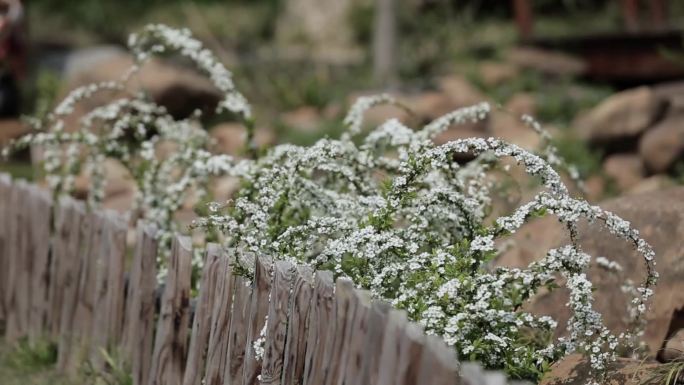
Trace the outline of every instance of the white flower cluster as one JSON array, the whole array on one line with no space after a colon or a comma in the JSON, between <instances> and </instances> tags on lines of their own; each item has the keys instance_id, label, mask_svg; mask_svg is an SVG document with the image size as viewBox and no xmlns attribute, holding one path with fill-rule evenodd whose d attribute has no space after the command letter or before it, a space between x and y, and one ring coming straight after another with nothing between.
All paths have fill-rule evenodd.
<instances>
[{"instance_id":1,"label":"white flower cluster","mask_svg":"<svg viewBox=\"0 0 684 385\"><path fill-rule=\"evenodd\" d=\"M397 102L389 95L361 98L344 119L349 130L338 140L323 139L308 147L281 144L255 159L240 159L208 152L209 139L195 118L176 121L164 109L146 100L143 95L131 95L97 108L85 116L77 129L67 132L61 118L72 111L75 103L100 89L122 88L120 83L79 90L67 98L38 130L12 144L12 149L32 145L44 147L44 170L55 193L66 193L82 168L87 168L92 176L90 203L96 205L104 198L104 159L113 157L124 163L138 184L137 215L156 224L165 241L178 229L173 216L192 195L199 201L207 200L207 185L215 175L239 177L242 187L230 202L213 202L193 226L203 235L222 241L226 247L328 269L406 310L411 318L422 323L427 332L442 336L462 357L481 361L489 368L503 368L518 378L536 378L558 358L575 350L587 353L598 374L615 355L617 345L633 341L633 334L615 335L603 325L602 316L593 309L592 285L585 274L592 259L576 243L576 228L580 218L601 223L612 233L632 243L644 257L648 274L641 286L626 283L625 290L634 297L626 313L640 327L657 276L653 250L626 221L580 199L573 198L554 166L571 170L557 154L546 131L528 116L522 119L543 138L543 148L538 155L498 139L460 139L436 147L433 138L451 126L486 119L492 111L487 102L453 111L416 130L391 119L355 141L362 129L364 112L376 105ZM250 109L243 96L236 91L230 73L186 31L153 24L128 42L141 63L151 55L171 50L192 59L225 95L219 107L234 112L246 121L249 143ZM547 252L547 256L523 269L493 268L491 262L497 255L495 240L520 228L531 216L553 213L568 229L573 243ZM490 221L493 182L491 172L502 158L514 160L529 174L542 180L544 190L508 215ZM555 319L534 315L521 310L538 292L564 284L571 294L567 305L572 313L566 337L554 341ZM454 160L458 153L471 153L476 158L463 166ZM595 261L609 270L619 271L619 265L602 257ZM262 338L253 346L258 356L262 353ZM241 253L237 253L236 268L250 268L239 261Z\"/></svg>"}]
</instances>

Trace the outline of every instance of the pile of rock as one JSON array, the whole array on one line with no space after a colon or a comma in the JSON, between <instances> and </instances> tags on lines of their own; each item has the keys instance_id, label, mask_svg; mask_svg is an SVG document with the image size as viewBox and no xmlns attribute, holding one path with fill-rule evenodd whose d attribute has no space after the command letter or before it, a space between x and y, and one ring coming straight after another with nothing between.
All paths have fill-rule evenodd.
<instances>
[{"instance_id":1,"label":"pile of rock","mask_svg":"<svg viewBox=\"0 0 684 385\"><path fill-rule=\"evenodd\" d=\"M590 145L600 148L607 154L603 164L605 174L613 179L621 191L641 191L660 188L673 183L665 176L679 162L684 151L684 83L650 87L645 86L616 93L587 113L578 117L573 125L582 139L586 140Z\"/></svg>"}]
</instances>

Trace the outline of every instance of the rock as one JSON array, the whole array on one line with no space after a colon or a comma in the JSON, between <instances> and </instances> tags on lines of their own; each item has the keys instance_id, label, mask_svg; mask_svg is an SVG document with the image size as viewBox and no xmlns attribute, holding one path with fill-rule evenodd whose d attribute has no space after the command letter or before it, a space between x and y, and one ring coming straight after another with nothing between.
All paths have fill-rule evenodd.
<instances>
[{"instance_id":1,"label":"rock","mask_svg":"<svg viewBox=\"0 0 684 385\"><path fill-rule=\"evenodd\" d=\"M480 77L485 84L489 86L497 86L511 80L519 75L519 69L515 66L508 63L493 62L489 61L479 65L478 70Z\"/></svg>"},{"instance_id":2,"label":"rock","mask_svg":"<svg viewBox=\"0 0 684 385\"><path fill-rule=\"evenodd\" d=\"M639 143L639 152L646 164L649 170L656 173L665 172L677 161L684 150L684 110L680 112L670 115L645 133Z\"/></svg>"},{"instance_id":3,"label":"rock","mask_svg":"<svg viewBox=\"0 0 684 385\"><path fill-rule=\"evenodd\" d=\"M406 104L417 116L422 121L430 121L450 112L465 105L455 104L453 100L447 95L445 93L433 91L428 91L422 93L403 97L402 99Z\"/></svg>"},{"instance_id":4,"label":"rock","mask_svg":"<svg viewBox=\"0 0 684 385\"><path fill-rule=\"evenodd\" d=\"M473 105L487 100L486 96L472 85L466 78L460 75L451 75L442 77L437 80L438 85L438 89L449 97L455 108Z\"/></svg>"},{"instance_id":5,"label":"rock","mask_svg":"<svg viewBox=\"0 0 684 385\"><path fill-rule=\"evenodd\" d=\"M672 179L665 175L654 175L644 179L629 189L626 193L631 195L635 194L639 194L659 191L667 188L674 187L677 183Z\"/></svg>"},{"instance_id":6,"label":"rock","mask_svg":"<svg viewBox=\"0 0 684 385\"><path fill-rule=\"evenodd\" d=\"M564 53L537 48L527 47L517 47L508 51L507 55L507 61L523 68L526 68L553 75L566 76L578 76L584 74L587 69L586 63L582 60L573 56Z\"/></svg>"},{"instance_id":7,"label":"rock","mask_svg":"<svg viewBox=\"0 0 684 385\"><path fill-rule=\"evenodd\" d=\"M684 359L684 329L681 329L667 340L664 348L660 357L664 362L680 361Z\"/></svg>"},{"instance_id":8,"label":"rock","mask_svg":"<svg viewBox=\"0 0 684 385\"><path fill-rule=\"evenodd\" d=\"M638 155L630 154L616 154L608 157L603 164L603 169L606 175L613 179L621 191L624 191L629 189L641 182L645 175L645 170L644 163Z\"/></svg>"},{"instance_id":9,"label":"rock","mask_svg":"<svg viewBox=\"0 0 684 385\"><path fill-rule=\"evenodd\" d=\"M523 123L519 115L500 112L495 112L490 116L489 123L489 130L494 137L500 138L517 145L528 150L534 150L540 147L541 137L527 125Z\"/></svg>"},{"instance_id":10,"label":"rock","mask_svg":"<svg viewBox=\"0 0 684 385\"><path fill-rule=\"evenodd\" d=\"M30 128L17 119L7 119L3 120L0 120L0 147L7 145L11 140L16 139L22 136L30 131Z\"/></svg>"},{"instance_id":11,"label":"rock","mask_svg":"<svg viewBox=\"0 0 684 385\"><path fill-rule=\"evenodd\" d=\"M508 100L504 106L504 108L511 113L521 117L523 115L528 115L532 116L536 115L537 107L537 101L535 95L530 93L520 92L515 94Z\"/></svg>"},{"instance_id":12,"label":"rock","mask_svg":"<svg viewBox=\"0 0 684 385\"><path fill-rule=\"evenodd\" d=\"M660 383L653 376L653 372L659 365L656 363L646 363L642 361L623 358L619 358L617 361L609 365L607 372L607 377L601 383L601 385L655 385ZM587 358L579 354L572 354L555 363L541 381L539 385L584 385L597 378L590 374L590 364Z\"/></svg>"},{"instance_id":13,"label":"rock","mask_svg":"<svg viewBox=\"0 0 684 385\"><path fill-rule=\"evenodd\" d=\"M220 203L228 201L232 198L234 193L237 192L240 186L240 180L235 177L226 176L228 177L221 177L212 182L212 186L211 189L214 201Z\"/></svg>"},{"instance_id":14,"label":"rock","mask_svg":"<svg viewBox=\"0 0 684 385\"><path fill-rule=\"evenodd\" d=\"M129 171L120 161L110 158L104 160L104 173L106 180L103 203L102 204L104 208L115 210L121 212L126 212L132 208L137 187ZM86 199L89 193L91 182L91 177L84 172L75 177L74 186L74 195L79 198Z\"/></svg>"},{"instance_id":15,"label":"rock","mask_svg":"<svg viewBox=\"0 0 684 385\"><path fill-rule=\"evenodd\" d=\"M193 70L169 64L153 59L144 65L138 74L127 83L127 91L132 92L144 91L155 102L166 107L170 114L177 118L186 118L198 109L212 113L221 96L219 92L206 77L200 75ZM94 54L95 57L79 59L79 63L86 61L88 65L72 65L70 74L61 93L62 98L70 91L78 87L95 83L117 80L129 70L133 63L132 57L128 54L110 52L106 54ZM77 105L74 113L67 121L67 127L74 127L81 116L95 107L124 96L119 92L107 91L98 93L91 98L81 102Z\"/></svg>"},{"instance_id":16,"label":"rock","mask_svg":"<svg viewBox=\"0 0 684 385\"><path fill-rule=\"evenodd\" d=\"M666 337L674 309L684 308L684 259L680 256L684 246L684 186L650 193L626 196L605 202L601 207L616 214L629 221L651 245L656 253L657 269L660 274L660 279L656 288L650 310L646 314L647 325L643 339L652 352L657 352ZM515 246L503 253L496 263L501 266L523 267L536 260L551 248L568 244L567 231L552 217L545 217L530 222L508 239L501 242L513 241ZM626 276L636 282L641 282L646 275L643 260L627 242L618 239L597 225L581 224L579 231L579 239L584 251L595 257L604 256L621 264ZM620 289L621 281L593 267L589 274L595 286L596 309L603 314L605 322L611 330L618 331L625 329L626 301ZM535 313L553 315L559 322L559 331L563 330L569 314L563 289L538 296L528 309Z\"/></svg>"},{"instance_id":17,"label":"rock","mask_svg":"<svg viewBox=\"0 0 684 385\"><path fill-rule=\"evenodd\" d=\"M664 105L653 93L649 87L640 87L634 89L623 91L609 97L585 115L576 120L573 126L579 129L579 135L584 139L594 142L605 142L636 137L648 128L661 112Z\"/></svg>"},{"instance_id":18,"label":"rock","mask_svg":"<svg viewBox=\"0 0 684 385\"><path fill-rule=\"evenodd\" d=\"M313 133L320 129L321 115L315 107L305 106L292 111L286 112L280 116L282 122L289 128L302 132Z\"/></svg>"},{"instance_id":19,"label":"rock","mask_svg":"<svg viewBox=\"0 0 684 385\"><path fill-rule=\"evenodd\" d=\"M604 197L606 187L606 183L603 177L599 175L594 175L585 180L585 185L586 199L590 202L594 203L600 200Z\"/></svg>"},{"instance_id":20,"label":"rock","mask_svg":"<svg viewBox=\"0 0 684 385\"><path fill-rule=\"evenodd\" d=\"M235 155L240 155L244 149L246 130L242 124L236 123L222 123L211 129L210 136L216 141L211 150L217 153L221 153ZM275 139L274 135L271 130L264 128L256 127L254 139L258 147L263 147L274 143Z\"/></svg>"}]
</instances>

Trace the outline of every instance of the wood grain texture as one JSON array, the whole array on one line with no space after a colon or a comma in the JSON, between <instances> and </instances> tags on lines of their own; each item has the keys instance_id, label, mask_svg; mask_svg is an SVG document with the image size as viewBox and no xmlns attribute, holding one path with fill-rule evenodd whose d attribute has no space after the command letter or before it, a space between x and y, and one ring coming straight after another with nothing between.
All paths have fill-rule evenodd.
<instances>
[{"instance_id":1,"label":"wood grain texture","mask_svg":"<svg viewBox=\"0 0 684 385\"><path fill-rule=\"evenodd\" d=\"M61 317L61 313L63 298L63 285L65 265L68 265L69 257L67 253L68 244L71 237L71 229L69 225L73 211L70 203L72 199L68 197L61 197L57 203L55 209L55 224L52 242L53 248L51 256L49 296L50 308L48 323L48 334L54 340L59 339Z\"/></svg>"},{"instance_id":2,"label":"wood grain texture","mask_svg":"<svg viewBox=\"0 0 684 385\"><path fill-rule=\"evenodd\" d=\"M126 252L126 246L127 224L125 218L111 211L102 212L102 235L99 250L100 255L96 264L96 274L94 314L90 353L89 357L91 365L98 370L103 367L103 358L102 350L106 351L119 346L122 327L124 320L123 312L124 302L124 268Z\"/></svg>"},{"instance_id":3,"label":"wood grain texture","mask_svg":"<svg viewBox=\"0 0 684 385\"><path fill-rule=\"evenodd\" d=\"M32 265L31 299L29 319L29 343L33 345L44 336L48 318L49 308L50 239L52 215L52 199L49 193L34 186L31 190L30 198L32 202L30 208L30 242L33 246Z\"/></svg>"},{"instance_id":4,"label":"wood grain texture","mask_svg":"<svg viewBox=\"0 0 684 385\"><path fill-rule=\"evenodd\" d=\"M158 250L157 231L156 227L140 221L136 227L136 246L134 252L129 283L126 296L126 310L124 326L123 351L131 368L133 385L147 385L151 364L153 344L156 294L157 282L157 254Z\"/></svg>"},{"instance_id":5,"label":"wood grain texture","mask_svg":"<svg viewBox=\"0 0 684 385\"><path fill-rule=\"evenodd\" d=\"M384 331L383 344L380 359L380 368L377 385L394 385L397 375L399 369L398 364L401 353L403 334L405 330L407 322L407 316L404 311L396 310L391 310L388 315L388 320Z\"/></svg>"},{"instance_id":6,"label":"wood grain texture","mask_svg":"<svg viewBox=\"0 0 684 385\"><path fill-rule=\"evenodd\" d=\"M421 357L423 349L424 337L423 329L417 324L413 323L409 323L401 335L400 349L395 380L395 384L400 385L419 385L418 378Z\"/></svg>"},{"instance_id":7,"label":"wood grain texture","mask_svg":"<svg viewBox=\"0 0 684 385\"><path fill-rule=\"evenodd\" d=\"M324 355L328 345L332 344L333 336L335 332L335 324L333 316L333 302L334 294L332 273L328 271L317 271L314 281L314 291L308 319L307 344L306 348L305 367L303 382L304 385L322 385L325 378L325 370L328 363L324 359Z\"/></svg>"},{"instance_id":8,"label":"wood grain texture","mask_svg":"<svg viewBox=\"0 0 684 385\"><path fill-rule=\"evenodd\" d=\"M0 218L2 218L0 221L0 266L4 266L0 271L0 320L6 320L6 308L5 299L8 288L8 276L9 256L8 249L9 245L8 240L10 227L13 225L12 217L10 213L11 185L12 181L10 176L0 172Z\"/></svg>"},{"instance_id":9,"label":"wood grain texture","mask_svg":"<svg viewBox=\"0 0 684 385\"><path fill-rule=\"evenodd\" d=\"M352 332L353 322L357 304L355 291L352 280L344 278L337 278L336 285L333 312L333 316L336 327L334 336L331 344L327 346L324 356L324 362L327 362L327 369L324 384L331 385L337 385L343 383L344 370L346 369L349 356L349 349Z\"/></svg>"},{"instance_id":10,"label":"wood grain texture","mask_svg":"<svg viewBox=\"0 0 684 385\"><path fill-rule=\"evenodd\" d=\"M446 385L461 384L458 374L459 368L459 364L457 360L453 349L449 348L442 339L433 335L425 337L424 348L420 359L417 380L418 384L428 383L434 385Z\"/></svg>"},{"instance_id":11,"label":"wood grain texture","mask_svg":"<svg viewBox=\"0 0 684 385\"><path fill-rule=\"evenodd\" d=\"M355 312L350 330L347 363L342 376L340 383L344 384L353 385L360 384L367 381L364 377L365 374L363 368L364 363L368 358L366 342L369 338L370 328L371 296L369 292L361 290L354 290L352 299L353 305L350 307L355 308Z\"/></svg>"},{"instance_id":12,"label":"wood grain texture","mask_svg":"<svg viewBox=\"0 0 684 385\"><path fill-rule=\"evenodd\" d=\"M261 371L261 360L258 361L254 347L254 343L260 336L265 327L269 306L269 295L272 281L273 263L271 259L267 257L257 257L255 260L255 270L250 301L250 308L248 317L247 332L247 338L245 346L245 358L243 368L242 381L242 385L253 385L257 383L257 377Z\"/></svg>"},{"instance_id":13,"label":"wood grain texture","mask_svg":"<svg viewBox=\"0 0 684 385\"><path fill-rule=\"evenodd\" d=\"M229 331L228 359L225 368L224 379L226 384L241 384L247 336L247 326L250 308L251 286L245 278L236 275L235 280L235 291Z\"/></svg>"},{"instance_id":14,"label":"wood grain texture","mask_svg":"<svg viewBox=\"0 0 684 385\"><path fill-rule=\"evenodd\" d=\"M9 229L8 242L9 241L7 271L7 282L8 288L5 299L7 315L5 335L8 342L12 343L27 334L30 291L30 260L27 256L28 238L29 229L26 223L28 218L27 212L26 185L22 180L12 184L9 203L10 209L8 215L12 223Z\"/></svg>"},{"instance_id":15,"label":"wood grain texture","mask_svg":"<svg viewBox=\"0 0 684 385\"><path fill-rule=\"evenodd\" d=\"M153 356L148 385L180 385L183 378L183 372L186 360L189 316L189 302L190 298L192 249L191 240L187 237L176 236L173 241L172 249L164 291L162 298L159 317L157 326Z\"/></svg>"},{"instance_id":16,"label":"wood grain texture","mask_svg":"<svg viewBox=\"0 0 684 385\"><path fill-rule=\"evenodd\" d=\"M266 326L264 349L259 384L281 384L288 322L288 313L290 302L291 290L295 274L295 267L289 261L277 261L274 265L273 279L269 299L268 319Z\"/></svg>"},{"instance_id":17,"label":"wood grain texture","mask_svg":"<svg viewBox=\"0 0 684 385\"><path fill-rule=\"evenodd\" d=\"M306 353L306 341L308 328L307 321L308 315L312 300L313 292L313 270L307 266L298 266L295 272L295 275L292 292L292 298L290 303L286 342L284 357L282 383L284 385L300 385L303 379Z\"/></svg>"},{"instance_id":18,"label":"wood grain texture","mask_svg":"<svg viewBox=\"0 0 684 385\"><path fill-rule=\"evenodd\" d=\"M57 368L61 371L66 371L69 367L69 358L73 355L74 340L76 337L74 334L74 319L78 297L79 274L81 262L81 248L82 244L81 233L81 225L85 218L85 207L82 202L72 201L67 201L71 206L71 216L69 222L65 224L69 229L70 238L63 255L64 260L59 261L59 264L62 269L61 283L62 289L62 306L59 313L60 321L60 326Z\"/></svg>"},{"instance_id":19,"label":"wood grain texture","mask_svg":"<svg viewBox=\"0 0 684 385\"><path fill-rule=\"evenodd\" d=\"M229 363L229 345L231 318L233 311L233 294L235 291L235 280L229 258L221 251L216 281L215 299L213 305L210 328L209 342L207 350L205 375L204 377L205 385L223 385L227 367ZM211 247L218 247L214 245L208 245ZM208 252L213 252L210 248ZM245 299L244 303L248 303Z\"/></svg>"},{"instance_id":20,"label":"wood grain texture","mask_svg":"<svg viewBox=\"0 0 684 385\"><path fill-rule=\"evenodd\" d=\"M201 385L205 367L205 357L210 336L213 305L215 301L216 287L216 283L219 276L220 260L222 256L222 251L218 245L214 244L208 244L205 256L204 264L200 281L199 293L195 310L188 352L188 356L184 372L183 385Z\"/></svg>"},{"instance_id":21,"label":"wood grain texture","mask_svg":"<svg viewBox=\"0 0 684 385\"><path fill-rule=\"evenodd\" d=\"M377 301L373 301L369 314L369 328L368 335L366 339L366 357L363 362L362 375L360 384L364 385L377 384L378 382L380 367L380 360L384 339L384 331L386 327L388 319L388 315L391 309L391 305L385 302Z\"/></svg>"}]
</instances>

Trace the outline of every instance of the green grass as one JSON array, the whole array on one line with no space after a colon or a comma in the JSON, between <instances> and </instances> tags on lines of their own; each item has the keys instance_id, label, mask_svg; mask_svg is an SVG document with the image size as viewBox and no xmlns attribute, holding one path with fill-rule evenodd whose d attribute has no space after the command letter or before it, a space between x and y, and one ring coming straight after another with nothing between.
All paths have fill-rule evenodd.
<instances>
[{"instance_id":1,"label":"green grass","mask_svg":"<svg viewBox=\"0 0 684 385\"><path fill-rule=\"evenodd\" d=\"M35 347L30 347L26 341L23 341L14 346L10 346L2 340L0 343L0 381L4 385L77 385L77 383L71 382L57 372L53 366L56 362L57 354L54 345L43 342L38 342Z\"/></svg>"}]
</instances>

